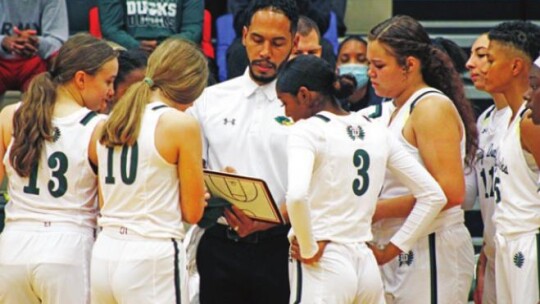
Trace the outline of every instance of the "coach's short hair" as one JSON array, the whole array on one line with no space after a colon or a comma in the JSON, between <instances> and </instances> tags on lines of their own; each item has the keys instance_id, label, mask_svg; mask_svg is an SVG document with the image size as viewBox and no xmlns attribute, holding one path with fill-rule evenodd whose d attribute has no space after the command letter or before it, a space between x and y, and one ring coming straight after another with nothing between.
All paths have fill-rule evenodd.
<instances>
[{"instance_id":1,"label":"coach's short hair","mask_svg":"<svg viewBox=\"0 0 540 304\"><path fill-rule=\"evenodd\" d=\"M253 17L258 11L267 9L282 13L290 20L291 27L290 29L291 33L295 34L299 17L297 8L296 1L286 0L256 0L251 2L247 10L247 14L246 27L250 26Z\"/></svg>"}]
</instances>

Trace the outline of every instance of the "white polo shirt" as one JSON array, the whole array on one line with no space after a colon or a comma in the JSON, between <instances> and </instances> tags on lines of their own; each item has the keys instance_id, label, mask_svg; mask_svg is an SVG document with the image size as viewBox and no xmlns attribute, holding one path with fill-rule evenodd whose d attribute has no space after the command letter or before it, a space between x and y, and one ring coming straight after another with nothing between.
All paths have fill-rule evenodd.
<instances>
[{"instance_id":1,"label":"white polo shirt","mask_svg":"<svg viewBox=\"0 0 540 304\"><path fill-rule=\"evenodd\" d=\"M275 87L276 81L260 86L249 77L249 69L243 75L225 82L206 88L202 94L187 111L200 122L203 135L203 158L207 161L207 169L221 171L228 166L235 168L238 174L260 178L266 181L275 201L279 205L285 202L285 197L287 181L287 158L286 151L289 129L287 125L288 119L285 115L284 107L277 97Z\"/></svg>"}]
</instances>

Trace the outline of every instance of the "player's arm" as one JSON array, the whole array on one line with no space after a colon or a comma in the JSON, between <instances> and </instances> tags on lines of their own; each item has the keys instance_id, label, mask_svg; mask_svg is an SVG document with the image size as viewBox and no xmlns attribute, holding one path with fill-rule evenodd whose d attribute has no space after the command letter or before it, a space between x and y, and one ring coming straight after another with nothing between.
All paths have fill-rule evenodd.
<instances>
[{"instance_id":1,"label":"player's arm","mask_svg":"<svg viewBox=\"0 0 540 304\"><path fill-rule=\"evenodd\" d=\"M96 126L91 136L88 148L88 156L89 160L93 166L98 167L97 144L102 133L105 122L104 120L101 120ZM100 209L102 208L104 203L101 188L98 181L98 204Z\"/></svg>"},{"instance_id":2,"label":"player's arm","mask_svg":"<svg viewBox=\"0 0 540 304\"><path fill-rule=\"evenodd\" d=\"M464 210L471 210L476 202L478 195L478 185L476 168L473 166L465 169L465 199L462 206Z\"/></svg>"},{"instance_id":3,"label":"player's arm","mask_svg":"<svg viewBox=\"0 0 540 304\"><path fill-rule=\"evenodd\" d=\"M180 185L180 193L182 217L186 222L193 224L197 223L202 217L206 203L205 198L205 189L203 177L202 158L202 152L201 133L199 125L197 121L191 117L182 113L183 118L182 123L184 125L177 139L177 144L179 148L178 163L178 173Z\"/></svg>"},{"instance_id":4,"label":"player's arm","mask_svg":"<svg viewBox=\"0 0 540 304\"><path fill-rule=\"evenodd\" d=\"M294 233L300 249L300 257L306 259L312 258L318 253L319 248L313 234L311 222L311 214L308 199L309 186L311 182L315 156L313 151L289 145L288 152L288 183L286 201L289 219L293 228ZM293 135L289 140L294 140Z\"/></svg>"},{"instance_id":5,"label":"player's arm","mask_svg":"<svg viewBox=\"0 0 540 304\"><path fill-rule=\"evenodd\" d=\"M98 4L101 27L104 37L105 38L113 41L128 49L135 48L139 48L139 42L129 34L126 31L125 17L126 13L121 0L97 0Z\"/></svg>"},{"instance_id":6,"label":"player's arm","mask_svg":"<svg viewBox=\"0 0 540 304\"><path fill-rule=\"evenodd\" d=\"M13 131L12 128L13 117L15 112L19 105L19 103L10 105L3 108L3 109L0 113L0 184L5 176L5 167L3 161L5 154L10 143Z\"/></svg>"},{"instance_id":7,"label":"player's arm","mask_svg":"<svg viewBox=\"0 0 540 304\"><path fill-rule=\"evenodd\" d=\"M179 182L179 203L183 221L191 224L195 224L201 219L205 205L205 190L203 178L202 163L201 158L202 150L200 128L196 120L192 117L180 111L167 111L160 116L156 129L156 133L155 144L158 151L170 164L176 164Z\"/></svg>"},{"instance_id":8,"label":"player's arm","mask_svg":"<svg viewBox=\"0 0 540 304\"><path fill-rule=\"evenodd\" d=\"M4 125L8 122L10 122L3 116L6 116L3 110L1 113L0 111L0 184L1 184L5 175L5 169L3 160L5 155L6 148L4 140L4 134L3 136L4 130Z\"/></svg>"},{"instance_id":9,"label":"player's arm","mask_svg":"<svg viewBox=\"0 0 540 304\"><path fill-rule=\"evenodd\" d=\"M540 126L534 124L532 120L526 112L523 118L520 123L521 131L521 140L522 148L532 154L539 169L540 169Z\"/></svg>"},{"instance_id":10,"label":"player's arm","mask_svg":"<svg viewBox=\"0 0 540 304\"><path fill-rule=\"evenodd\" d=\"M476 285L474 289L474 296L473 294L474 302L476 304L481 304L482 302L484 283L485 272L487 267L487 258L484 252L484 245L481 250L477 264L476 271Z\"/></svg>"},{"instance_id":11,"label":"player's arm","mask_svg":"<svg viewBox=\"0 0 540 304\"><path fill-rule=\"evenodd\" d=\"M378 262L383 264L389 261L403 251L409 251L420 237L427 234L428 228L446 203L446 198L441 188L425 168L415 160L413 156L406 152L396 140L390 135L389 140L390 151L387 166L394 176L411 191L414 200L416 201L407 217L405 222L398 232L392 238L389 244L382 253L375 252Z\"/></svg>"},{"instance_id":12,"label":"player's arm","mask_svg":"<svg viewBox=\"0 0 540 304\"><path fill-rule=\"evenodd\" d=\"M461 152L461 139L464 132L460 118L458 113L450 101L445 98L437 96L432 96L430 100L419 103L411 115L414 137L422 159L426 168L435 179L442 189L447 199L447 203L444 209L461 205L465 198L465 184L463 162Z\"/></svg>"}]
</instances>

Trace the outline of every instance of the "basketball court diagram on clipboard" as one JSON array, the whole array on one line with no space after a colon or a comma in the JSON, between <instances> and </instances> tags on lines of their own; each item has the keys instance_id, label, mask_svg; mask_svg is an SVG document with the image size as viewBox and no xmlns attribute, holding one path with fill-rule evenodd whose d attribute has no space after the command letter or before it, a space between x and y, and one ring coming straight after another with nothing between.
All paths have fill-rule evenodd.
<instances>
[{"instance_id":1,"label":"basketball court diagram on clipboard","mask_svg":"<svg viewBox=\"0 0 540 304\"><path fill-rule=\"evenodd\" d=\"M215 197L219 197L225 199L240 209L250 217L257 220L281 224L283 223L279 210L272 197L266 184L263 180L255 178L232 174L208 170L204 170L204 178L206 186L211 195Z\"/></svg>"}]
</instances>

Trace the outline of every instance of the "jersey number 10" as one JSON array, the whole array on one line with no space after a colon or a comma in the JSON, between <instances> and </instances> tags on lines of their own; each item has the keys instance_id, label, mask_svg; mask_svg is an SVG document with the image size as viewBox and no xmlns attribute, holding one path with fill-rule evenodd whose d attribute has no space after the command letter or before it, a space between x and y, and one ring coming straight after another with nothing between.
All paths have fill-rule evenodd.
<instances>
[{"instance_id":1,"label":"jersey number 10","mask_svg":"<svg viewBox=\"0 0 540 304\"><path fill-rule=\"evenodd\" d=\"M120 167L121 179L124 184L129 185L133 184L136 179L137 172L138 156L138 145L136 141L132 146L128 146L124 145L121 152ZM113 175L113 163L114 147L108 147L107 168L107 175L105 179L105 184L115 184L116 179ZM131 151L129 159L129 171L128 168L128 153L130 149Z\"/></svg>"}]
</instances>

